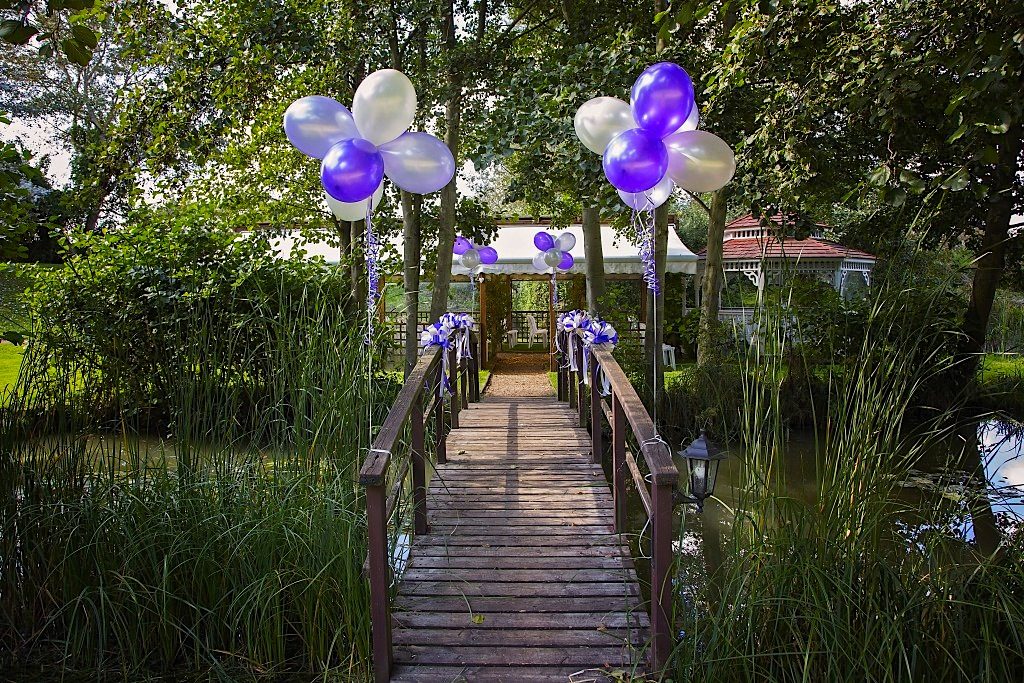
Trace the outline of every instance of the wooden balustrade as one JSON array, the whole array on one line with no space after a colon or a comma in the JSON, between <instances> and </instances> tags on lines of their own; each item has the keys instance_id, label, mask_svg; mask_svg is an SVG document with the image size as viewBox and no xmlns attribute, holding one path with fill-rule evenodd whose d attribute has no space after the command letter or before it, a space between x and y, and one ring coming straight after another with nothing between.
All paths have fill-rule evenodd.
<instances>
[{"instance_id":1,"label":"wooden balustrade","mask_svg":"<svg viewBox=\"0 0 1024 683\"><path fill-rule=\"evenodd\" d=\"M673 562L672 539L673 493L680 477L669 447L658 435L657 428L631 383L608 349L592 348L587 351L587 368L584 367L584 347L580 333L574 329L571 333L559 330L558 397L579 410L581 426L590 423L594 463L601 463L603 458L602 415L609 422L611 433L611 473L616 531L626 533L626 508L627 482L632 479L648 517L651 531L651 661L654 671L661 671L667 663L674 642L670 617L672 601L671 569ZM627 432L633 434L639 446L639 454L649 474L644 474L637 459L627 448ZM607 378L611 394L607 405L601 396L602 372ZM568 357L570 353L575 356L577 371L569 370ZM589 372L589 390L585 390L584 372ZM576 335L570 344L570 334Z\"/></svg>"},{"instance_id":2,"label":"wooden balustrade","mask_svg":"<svg viewBox=\"0 0 1024 683\"><path fill-rule=\"evenodd\" d=\"M445 352L439 346L427 349L409 375L376 436L360 471L359 480L365 489L368 539L368 555L364 569L370 585L373 654L375 680L381 682L390 680L392 661L390 591L392 569L388 544L388 524L405 489L404 480L412 472L413 535L427 534L427 477L426 464L429 456L425 442L426 429L432 418L434 434L434 456L438 462L445 463L447 430L458 426L458 411L470 401L479 401L479 345L475 334L470 335L471 358L457 360L454 349ZM407 458L396 452L408 422L410 435ZM442 362L442 353L449 353L447 377L451 393L441 397L438 388L444 384L446 364ZM389 490L388 483L394 462L398 467Z\"/></svg>"}]
</instances>

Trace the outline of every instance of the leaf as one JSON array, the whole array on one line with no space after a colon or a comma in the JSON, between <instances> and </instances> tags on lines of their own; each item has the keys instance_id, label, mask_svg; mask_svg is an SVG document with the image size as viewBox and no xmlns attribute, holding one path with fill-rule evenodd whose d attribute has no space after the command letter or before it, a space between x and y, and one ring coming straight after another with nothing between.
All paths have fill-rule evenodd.
<instances>
[{"instance_id":1,"label":"leaf","mask_svg":"<svg viewBox=\"0 0 1024 683\"><path fill-rule=\"evenodd\" d=\"M483 624L485 620L484 614L475 614L471 617L471 621L475 624Z\"/></svg>"},{"instance_id":2,"label":"leaf","mask_svg":"<svg viewBox=\"0 0 1024 683\"><path fill-rule=\"evenodd\" d=\"M0 39L12 44L19 45L25 45L38 31L37 27L14 19L8 19L0 23Z\"/></svg>"},{"instance_id":3,"label":"leaf","mask_svg":"<svg viewBox=\"0 0 1024 683\"><path fill-rule=\"evenodd\" d=\"M891 171L888 166L883 164L871 172L868 177L868 182L872 185L878 187L883 187L888 184L888 183L891 178Z\"/></svg>"},{"instance_id":4,"label":"leaf","mask_svg":"<svg viewBox=\"0 0 1024 683\"><path fill-rule=\"evenodd\" d=\"M98 43L98 38L94 32L89 28L80 24L76 24L71 27L71 31L73 36L76 41L90 50L95 48Z\"/></svg>"},{"instance_id":5,"label":"leaf","mask_svg":"<svg viewBox=\"0 0 1024 683\"><path fill-rule=\"evenodd\" d=\"M900 173L899 178L900 182L908 187L912 193L918 194L926 190L927 184L919 175L908 169L903 169Z\"/></svg>"},{"instance_id":6,"label":"leaf","mask_svg":"<svg viewBox=\"0 0 1024 683\"><path fill-rule=\"evenodd\" d=\"M969 128L968 124L966 122L961 124L953 134L948 137L947 142L951 143L963 136Z\"/></svg>"},{"instance_id":7,"label":"leaf","mask_svg":"<svg viewBox=\"0 0 1024 683\"><path fill-rule=\"evenodd\" d=\"M82 67L87 66L92 56L92 51L82 45L73 39L66 39L61 42L61 47L68 59Z\"/></svg>"},{"instance_id":8,"label":"leaf","mask_svg":"<svg viewBox=\"0 0 1024 683\"><path fill-rule=\"evenodd\" d=\"M965 189L969 183L970 177L966 167L962 167L942 182L941 188L955 192Z\"/></svg>"}]
</instances>

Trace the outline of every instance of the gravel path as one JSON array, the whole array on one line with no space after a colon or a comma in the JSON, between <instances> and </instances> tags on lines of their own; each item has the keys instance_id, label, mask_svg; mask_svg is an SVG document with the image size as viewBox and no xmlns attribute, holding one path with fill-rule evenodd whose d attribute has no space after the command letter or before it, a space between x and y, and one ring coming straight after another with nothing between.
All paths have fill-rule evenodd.
<instances>
[{"instance_id":1,"label":"gravel path","mask_svg":"<svg viewBox=\"0 0 1024 683\"><path fill-rule=\"evenodd\" d=\"M527 396L549 396L554 394L548 375L548 355L541 353L523 353L517 354L501 353L491 371L491 377L486 395L504 397Z\"/></svg>"}]
</instances>

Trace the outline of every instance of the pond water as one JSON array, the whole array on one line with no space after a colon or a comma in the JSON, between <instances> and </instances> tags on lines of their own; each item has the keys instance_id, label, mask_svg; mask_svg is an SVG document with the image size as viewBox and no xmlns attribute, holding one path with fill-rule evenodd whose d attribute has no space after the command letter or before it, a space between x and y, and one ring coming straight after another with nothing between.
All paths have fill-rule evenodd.
<instances>
[{"instance_id":1,"label":"pond water","mask_svg":"<svg viewBox=\"0 0 1024 683\"><path fill-rule=\"evenodd\" d=\"M949 514L943 517L941 532L964 543L998 543L999 538L1017 530L1024 521L1024 426L1009 421L989 420L974 424L947 439L938 447L921 458L902 484L900 498L911 509L934 503L939 496L948 504ZM732 528L732 509L738 501L742 451L735 445L727 451L730 457L722 463L716 488L716 499L708 500L700 514L692 508L681 513L676 549L691 583L721 565ZM786 493L799 500L811 502L817 496L816 443L812 433L793 433L787 444L784 466ZM902 518L900 532L910 544L926 527L934 529L934 521L925 522L909 513ZM630 514L634 528L641 529L646 517L641 507ZM977 499L983 485L982 506L967 503ZM681 472L685 472L685 463L677 462Z\"/></svg>"}]
</instances>

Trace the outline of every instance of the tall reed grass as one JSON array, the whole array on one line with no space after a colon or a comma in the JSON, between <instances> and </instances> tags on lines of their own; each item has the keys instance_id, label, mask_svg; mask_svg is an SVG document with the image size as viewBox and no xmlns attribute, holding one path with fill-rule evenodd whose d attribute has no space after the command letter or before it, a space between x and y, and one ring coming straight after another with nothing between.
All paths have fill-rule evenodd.
<instances>
[{"instance_id":1,"label":"tall reed grass","mask_svg":"<svg viewBox=\"0 0 1024 683\"><path fill-rule=\"evenodd\" d=\"M800 332L781 308L762 308L757 340L739 361L744 367L742 445L733 522L725 561L698 592L696 609L683 604L679 623L686 634L676 652L675 680L758 681L822 681L1019 680L1024 667L1024 568L1020 544L1006 543L996 552L951 533L951 524L963 503L928 495L909 503L901 485L926 452L944 442L961 416L947 405L910 430L906 419L912 412L919 418L922 389L948 368L949 331L955 324L908 280L895 280L880 288L870 308L864 341L853 363L827 363L828 400L814 402L817 445L817 489L808 501L791 496L785 480L786 422L780 398L784 381L800 381ZM973 509L988 503L981 493L968 504Z\"/></svg>"},{"instance_id":2,"label":"tall reed grass","mask_svg":"<svg viewBox=\"0 0 1024 683\"><path fill-rule=\"evenodd\" d=\"M362 325L343 305L349 286L338 271L304 269L301 279L280 270L243 280L228 297L185 297L167 304L159 324L146 319L120 339L96 340L88 329L89 310L37 323L50 326L29 349L17 388L0 407L0 667L58 666L60 670L120 672L127 681L167 671L221 677L265 677L295 671L361 677L368 669L370 624L367 588L360 571L366 550L361 497L355 474L365 452L370 419L379 424L398 386L382 376L368 383ZM143 364L140 348L160 362Z\"/></svg>"}]
</instances>

